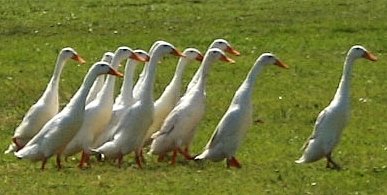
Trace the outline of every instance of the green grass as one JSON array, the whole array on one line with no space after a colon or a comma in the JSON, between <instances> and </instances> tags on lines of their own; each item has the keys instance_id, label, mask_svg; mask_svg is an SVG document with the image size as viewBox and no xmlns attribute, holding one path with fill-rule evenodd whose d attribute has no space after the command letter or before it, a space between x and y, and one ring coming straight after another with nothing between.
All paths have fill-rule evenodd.
<instances>
[{"instance_id":1,"label":"green grass","mask_svg":"<svg viewBox=\"0 0 387 195\"><path fill-rule=\"evenodd\" d=\"M233 65L218 63L212 67L207 88L207 113L199 128L192 147L193 154L200 152L226 109L235 91L242 81L256 58L263 52L273 52L291 67L288 71L270 66L258 77L254 94L254 118L262 118L266 123L253 125L237 155L243 166L240 170L226 169L224 163L206 163L199 165L192 162L186 163L182 160L175 168L149 158L144 170L139 170L134 167L132 154L126 157L124 166L120 169L108 163L94 163L92 169L82 170L76 168L77 159L69 161L61 172L54 169L54 160L50 160L46 171L40 172L40 164L17 160L14 156L0 153L0 194L59 193L80 194L84 193L153 194L169 193L177 194L384 194L387 190L387 130L386 114L387 64L384 59L387 46L387 22L386 5L384 0L362 1L331 0L327 1L286 0L231 1L217 0L165 1L161 0L117 1L88 0L78 1L31 1L21 0L12 2L0 0L0 93L0 148L6 149L14 130L27 110L38 98L44 89L51 75L57 52L65 46L72 46L87 60L89 65L77 67L72 61L64 69L60 86L61 104L65 105L79 85L90 64L96 61L105 52L123 45L147 50L154 41L161 39L167 40L182 50L186 47L196 47L203 52L214 38L225 38L243 54L239 57L232 57L238 62ZM293 161L301 155L300 147L311 132L317 113L331 101L339 80L346 51L354 44L362 44L380 58L376 64L360 59L353 70L352 91L352 118L343 135L342 141L334 153L334 158L345 168L341 171L326 170L324 161L306 165L296 165ZM176 59L168 56L158 68L155 97L160 93L173 75ZM188 82L198 65L194 64L185 71L184 83ZM358 101L365 98L367 102Z\"/></svg>"}]
</instances>

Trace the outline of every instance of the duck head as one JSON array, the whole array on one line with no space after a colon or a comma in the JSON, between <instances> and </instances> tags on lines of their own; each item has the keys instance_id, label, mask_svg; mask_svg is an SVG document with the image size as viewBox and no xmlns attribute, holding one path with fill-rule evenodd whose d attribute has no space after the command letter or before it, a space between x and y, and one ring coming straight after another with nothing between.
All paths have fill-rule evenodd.
<instances>
[{"instance_id":1,"label":"duck head","mask_svg":"<svg viewBox=\"0 0 387 195\"><path fill-rule=\"evenodd\" d=\"M77 53L73 48L67 47L65 48L63 48L60 52L60 57L66 60L68 59L72 59L76 61L81 64L83 64L87 62L79 55Z\"/></svg>"},{"instance_id":2,"label":"duck head","mask_svg":"<svg viewBox=\"0 0 387 195\"><path fill-rule=\"evenodd\" d=\"M215 39L210 46L210 48L217 48L221 49L221 50L234 55L239 56L240 54L240 52L236 50L231 46L229 42L223 39Z\"/></svg>"},{"instance_id":3,"label":"duck head","mask_svg":"<svg viewBox=\"0 0 387 195\"><path fill-rule=\"evenodd\" d=\"M359 58L364 58L372 61L376 61L377 59L377 57L362 46L358 45L354 45L356 46L351 47L349 51L348 52L347 56L350 58L356 59Z\"/></svg>"},{"instance_id":4,"label":"duck head","mask_svg":"<svg viewBox=\"0 0 387 195\"><path fill-rule=\"evenodd\" d=\"M257 60L260 64L265 65L267 65L271 64L276 65L282 68L288 68L288 65L284 63L277 57L274 54L270 53L263 53Z\"/></svg>"}]
</instances>

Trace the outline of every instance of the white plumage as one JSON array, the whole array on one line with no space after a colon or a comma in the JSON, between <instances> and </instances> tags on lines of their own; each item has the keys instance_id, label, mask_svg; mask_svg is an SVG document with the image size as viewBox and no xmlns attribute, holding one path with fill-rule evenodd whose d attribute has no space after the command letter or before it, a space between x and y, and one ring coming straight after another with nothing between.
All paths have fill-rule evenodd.
<instances>
[{"instance_id":1,"label":"white plumage","mask_svg":"<svg viewBox=\"0 0 387 195\"><path fill-rule=\"evenodd\" d=\"M180 57L175 72L174 76L161 95L154 103L155 110L154 111L154 119L152 124L148 130L147 129L147 134L145 138L146 142L150 143L150 138L153 133L160 129L161 126L167 116L175 106L177 102L178 102L180 98L181 90L183 75L186 65L195 60L202 61L203 57L201 53L197 49L193 48L188 48L184 50L183 55L186 57Z\"/></svg>"},{"instance_id":2,"label":"white plumage","mask_svg":"<svg viewBox=\"0 0 387 195\"><path fill-rule=\"evenodd\" d=\"M97 95L96 99L90 103L86 105L84 119L81 127L77 133L74 137L67 145L63 152L64 157L70 156L82 151L82 157L80 161L79 167L82 168L85 163L89 164L89 157L90 153L89 148L91 147L95 140L107 126L110 120L112 114L112 110L114 98L115 75L108 75L103 87ZM131 49L127 47L123 46L118 48L114 54L111 65L113 69L117 69L121 61L129 58L140 61L144 61L146 60L138 56Z\"/></svg>"},{"instance_id":3,"label":"white plumage","mask_svg":"<svg viewBox=\"0 0 387 195\"><path fill-rule=\"evenodd\" d=\"M43 170L47 159L56 154L57 156L57 164L58 168L61 168L60 159L62 152L67 144L74 136L82 125L85 108L85 100L92 85L98 75L103 74L111 74L119 76L122 76L122 74L113 69L105 62L99 62L93 65L87 74L80 88L63 110L56 115L45 124L40 132L29 141L24 148L14 153L16 157L29 159L35 161L42 161L41 169Z\"/></svg>"},{"instance_id":4,"label":"white plumage","mask_svg":"<svg viewBox=\"0 0 387 195\"><path fill-rule=\"evenodd\" d=\"M58 55L54 71L50 81L47 86L44 92L37 102L28 110L19 126L15 130L12 140L13 143L9 146L7 151L4 153L11 153L20 150L32 137L36 135L46 122L58 113L59 107L59 101L58 92L60 77L63 68L65 64L69 59L73 59L82 64L86 62L77 54L77 53L74 49L70 48L63 48Z\"/></svg>"},{"instance_id":5,"label":"white plumage","mask_svg":"<svg viewBox=\"0 0 387 195\"><path fill-rule=\"evenodd\" d=\"M98 76L93 85L91 88L86 100L86 105L87 105L95 99L98 93L102 88L104 84L105 80L105 75L101 75L99 76ZM114 54L115 53L109 52L105 52L101 60L100 61L106 62L109 64L111 64Z\"/></svg>"},{"instance_id":6,"label":"white plumage","mask_svg":"<svg viewBox=\"0 0 387 195\"><path fill-rule=\"evenodd\" d=\"M204 151L199 155L195 157L195 160L208 159L216 162L226 159L227 167L233 166L238 168L242 167L235 157L235 154L245 136L247 130L251 127L252 121L252 101L253 87L257 76L261 71L265 65L274 64L287 69L287 65L278 60L273 54L267 53L263 53L256 61L245 80L237 90L229 107L217 126L211 138L206 146Z\"/></svg>"},{"instance_id":7,"label":"white plumage","mask_svg":"<svg viewBox=\"0 0 387 195\"><path fill-rule=\"evenodd\" d=\"M304 152L301 158L295 161L297 163L308 163L316 161L324 157L327 159L327 163L326 167L329 168L339 169L340 167L337 163L333 161L331 155L335 147L339 142L343 130L349 121L350 113L350 83L352 67L355 60L362 57L376 62L376 57L361 46L353 46L348 52L344 63L343 72L338 88L334 97L330 104L320 112L315 123L314 130L303 148Z\"/></svg>"},{"instance_id":8,"label":"white plumage","mask_svg":"<svg viewBox=\"0 0 387 195\"><path fill-rule=\"evenodd\" d=\"M180 52L176 50L173 45L166 43L159 43L150 54L150 59L145 76L144 75L143 83L138 94L139 100L129 108L125 110L114 131L115 133L113 139L105 143L101 146L92 150L94 154L109 158L118 158L118 165L121 166L123 156L133 151L135 152L135 156L136 162L139 168L143 167L141 162L143 142L146 134L146 131L150 126L153 120L154 109L153 98L153 87L155 79L156 69L156 64L161 58L163 56L169 53L179 56L183 56Z\"/></svg>"},{"instance_id":9,"label":"white plumage","mask_svg":"<svg viewBox=\"0 0 387 195\"><path fill-rule=\"evenodd\" d=\"M133 80L135 69L139 61L137 60L128 59L128 60L125 66L125 74L123 83L121 87L120 93L115 100L112 110L110 120L108 124L94 142L92 148L100 146L113 138L114 134L115 127L124 112L123 111L128 108L135 103L135 99L134 99L132 94ZM145 51L141 50L134 50L133 52L147 61L149 61L149 55Z\"/></svg>"},{"instance_id":10,"label":"white plumage","mask_svg":"<svg viewBox=\"0 0 387 195\"><path fill-rule=\"evenodd\" d=\"M233 63L234 61L226 56L220 49L214 48L208 50L205 55L200 68L201 72L197 83L187 91L167 117L162 125L161 129L152 135L153 140L151 146L150 152L149 153L157 155L161 158L168 152L173 151L172 164L175 164L177 152L182 153L186 159L192 159L188 152L188 148L191 143L197 127L205 112L205 87L210 66L212 64L217 60L220 60Z\"/></svg>"},{"instance_id":11,"label":"white plumage","mask_svg":"<svg viewBox=\"0 0 387 195\"><path fill-rule=\"evenodd\" d=\"M240 55L240 52L236 50L231 46L229 42L223 39L215 39L210 45L208 48L208 49L217 48L225 52L238 56ZM198 70L195 73L193 77L187 87L187 93L192 87L196 86L195 85L199 80L202 70L202 66L200 66Z\"/></svg>"}]
</instances>

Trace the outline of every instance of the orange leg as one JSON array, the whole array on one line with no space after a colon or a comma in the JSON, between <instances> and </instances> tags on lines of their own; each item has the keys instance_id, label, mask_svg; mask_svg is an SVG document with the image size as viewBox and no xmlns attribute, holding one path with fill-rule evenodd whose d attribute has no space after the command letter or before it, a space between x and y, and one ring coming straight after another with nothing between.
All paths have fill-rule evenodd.
<instances>
[{"instance_id":1,"label":"orange leg","mask_svg":"<svg viewBox=\"0 0 387 195\"><path fill-rule=\"evenodd\" d=\"M62 168L61 162L61 158L60 154L57 154L56 161L58 171L59 170Z\"/></svg>"},{"instance_id":2,"label":"orange leg","mask_svg":"<svg viewBox=\"0 0 387 195\"><path fill-rule=\"evenodd\" d=\"M171 165L175 165L176 164L176 160L177 156L178 148L174 149L173 152L171 161Z\"/></svg>"},{"instance_id":3,"label":"orange leg","mask_svg":"<svg viewBox=\"0 0 387 195\"><path fill-rule=\"evenodd\" d=\"M88 166L91 167L90 160L90 154L86 152L85 153L85 157L86 157L85 161Z\"/></svg>"},{"instance_id":4,"label":"orange leg","mask_svg":"<svg viewBox=\"0 0 387 195\"><path fill-rule=\"evenodd\" d=\"M120 153L117 158L118 164L118 168L121 168L122 163L123 159L123 157L122 153Z\"/></svg>"},{"instance_id":5,"label":"orange leg","mask_svg":"<svg viewBox=\"0 0 387 195\"><path fill-rule=\"evenodd\" d=\"M188 146L183 149L185 150L181 150L180 148L178 148L178 152L184 156L186 160L193 160L194 159L189 153L189 151Z\"/></svg>"},{"instance_id":6,"label":"orange leg","mask_svg":"<svg viewBox=\"0 0 387 195\"><path fill-rule=\"evenodd\" d=\"M157 161L160 162L164 161L165 154L160 154L158 157Z\"/></svg>"},{"instance_id":7,"label":"orange leg","mask_svg":"<svg viewBox=\"0 0 387 195\"><path fill-rule=\"evenodd\" d=\"M226 163L227 161L227 168L233 167L240 168L241 168L241 165L235 157L230 157L232 158L227 158Z\"/></svg>"},{"instance_id":8,"label":"orange leg","mask_svg":"<svg viewBox=\"0 0 387 195\"><path fill-rule=\"evenodd\" d=\"M42 161L41 170L44 171L46 162L47 162L47 158L44 158Z\"/></svg>"},{"instance_id":9,"label":"orange leg","mask_svg":"<svg viewBox=\"0 0 387 195\"><path fill-rule=\"evenodd\" d=\"M82 169L82 167L83 169L85 164L89 165L90 159L90 155L84 151L82 151L81 159L79 164L78 167Z\"/></svg>"},{"instance_id":10,"label":"orange leg","mask_svg":"<svg viewBox=\"0 0 387 195\"><path fill-rule=\"evenodd\" d=\"M143 154L143 149L141 149L140 152L140 159L142 163L146 164L145 158Z\"/></svg>"},{"instance_id":11,"label":"orange leg","mask_svg":"<svg viewBox=\"0 0 387 195\"><path fill-rule=\"evenodd\" d=\"M137 164L139 169L142 169L141 158L141 153L143 152L139 151L136 150L135 153L135 158L136 164Z\"/></svg>"},{"instance_id":12,"label":"orange leg","mask_svg":"<svg viewBox=\"0 0 387 195\"><path fill-rule=\"evenodd\" d=\"M342 168L335 162L334 162L331 156L331 153L327 154L329 155L326 155L327 162L326 167L327 168L339 170Z\"/></svg>"}]
</instances>

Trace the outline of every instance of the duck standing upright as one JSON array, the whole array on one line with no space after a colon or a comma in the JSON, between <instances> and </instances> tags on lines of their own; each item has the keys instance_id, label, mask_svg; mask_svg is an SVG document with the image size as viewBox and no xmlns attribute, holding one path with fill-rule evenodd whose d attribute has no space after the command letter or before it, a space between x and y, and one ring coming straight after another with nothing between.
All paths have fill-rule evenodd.
<instances>
[{"instance_id":1,"label":"duck standing upright","mask_svg":"<svg viewBox=\"0 0 387 195\"><path fill-rule=\"evenodd\" d=\"M99 76L98 76L93 85L91 88L86 100L86 105L87 105L95 99L98 93L102 88L104 84L105 80L105 75L101 75ZM111 64L114 54L115 53L109 52L105 52L101 60L100 61L106 62L109 64Z\"/></svg>"},{"instance_id":2,"label":"duck standing upright","mask_svg":"<svg viewBox=\"0 0 387 195\"><path fill-rule=\"evenodd\" d=\"M327 160L326 168L340 169L340 167L332 158L332 153L334 149L339 142L342 132L350 119L350 86L351 74L354 61L359 58L364 58L375 62L378 58L361 46L356 45L351 47L347 54L343 69L343 73L335 95L330 104L320 112L315 123L314 129L312 134L304 145L303 147L304 153L299 159L294 162L299 163L311 163L325 157Z\"/></svg>"},{"instance_id":3,"label":"duck standing upright","mask_svg":"<svg viewBox=\"0 0 387 195\"><path fill-rule=\"evenodd\" d=\"M220 121L210 139L203 152L199 155L195 157L195 160L208 159L217 162L226 159L227 167L233 166L234 167L240 168L241 166L237 159L235 158L235 154L252 123L252 102L253 88L257 77L264 67L269 64L274 64L284 68L288 68L288 66L282 62L275 56L269 53L264 53L258 58L244 81L235 93L232 101L228 109Z\"/></svg>"},{"instance_id":4,"label":"duck standing upright","mask_svg":"<svg viewBox=\"0 0 387 195\"><path fill-rule=\"evenodd\" d=\"M144 80L148 67L149 63L148 61L144 66L141 72L135 85L134 85L132 90L133 96L134 99L137 100L139 99L139 94L141 90ZM161 44L162 43L169 43L161 40L158 40L153 43L148 52L149 55L153 55L152 54L157 45Z\"/></svg>"},{"instance_id":5,"label":"duck standing upright","mask_svg":"<svg viewBox=\"0 0 387 195\"><path fill-rule=\"evenodd\" d=\"M178 56L184 55L180 51L176 50L174 46L168 43L161 43L154 48L153 52L150 53L150 58L145 76L140 90L138 94L139 100L130 107L123 112L125 112L122 116L116 127L115 133L112 140L108 141L98 148L91 150L94 154L105 158L118 159L118 166L121 167L123 156L133 151L135 152L135 156L136 162L139 168L142 168L142 163L140 158L142 157L142 148L147 129L149 128L153 120L154 111L153 96L153 86L155 81L156 67L157 63L161 58L163 56L169 53Z\"/></svg>"},{"instance_id":6,"label":"duck standing upright","mask_svg":"<svg viewBox=\"0 0 387 195\"><path fill-rule=\"evenodd\" d=\"M62 49L58 55L54 71L52 76L44 92L37 102L29 108L22 121L16 129L12 138L12 142L9 146L5 153L11 153L20 150L32 137L36 135L46 122L58 113L59 107L59 98L58 91L61 73L64 66L69 59L73 59L83 65L85 62L77 53L74 49L68 47Z\"/></svg>"},{"instance_id":7,"label":"duck standing upright","mask_svg":"<svg viewBox=\"0 0 387 195\"><path fill-rule=\"evenodd\" d=\"M150 144L151 140L149 140L152 134L158 130L159 130L162 124L167 116L175 106L177 102L178 102L180 98L181 90L183 75L185 68L189 63L196 60L200 62L204 59L202 55L197 49L193 48L188 48L184 50L183 55L186 57L180 57L175 72L174 76L161 95L154 103L155 108L154 113L154 120L152 124L148 130L146 135L145 140L146 145Z\"/></svg>"},{"instance_id":8,"label":"duck standing upright","mask_svg":"<svg viewBox=\"0 0 387 195\"><path fill-rule=\"evenodd\" d=\"M85 104L86 98L90 89L98 75L103 74L110 74L120 76L123 74L118 72L105 62L98 62L92 66L87 73L81 86L64 109L46 123L36 136L35 136L20 150L14 153L17 158L24 159L29 159L33 161L42 161L41 169L44 170L47 160L53 155L57 154L56 163L59 170L61 167L61 155L66 145L70 142L81 126L84 118Z\"/></svg>"},{"instance_id":9,"label":"duck standing upright","mask_svg":"<svg viewBox=\"0 0 387 195\"><path fill-rule=\"evenodd\" d=\"M149 152L151 154L159 155L159 161L163 159L163 158L168 152L173 151L173 154L171 164L175 164L177 153L181 153L187 159L191 160L192 158L189 154L188 149L196 132L196 128L203 117L205 112L205 88L211 63L212 64L217 60L233 63L235 62L226 56L220 49L214 48L208 50L205 55L200 68L201 72L198 82L188 91L187 91L167 117L161 127L161 129L152 135L153 140Z\"/></svg>"},{"instance_id":10,"label":"duck standing upright","mask_svg":"<svg viewBox=\"0 0 387 195\"><path fill-rule=\"evenodd\" d=\"M115 75L108 75L103 87L97 95L96 99L90 103L86 105L83 123L81 127L77 133L73 138L67 145L63 152L64 157L70 156L82 151L82 157L79 164L79 168L83 168L84 164L89 164L89 157L90 153L89 148L91 147L95 140L107 126L110 120L112 114L112 110L114 98ZM117 69L121 61L130 58L139 61L144 61L146 60L139 56L126 46L122 46L117 49L112 60L111 65L113 69Z\"/></svg>"},{"instance_id":11,"label":"duck standing upright","mask_svg":"<svg viewBox=\"0 0 387 195\"><path fill-rule=\"evenodd\" d=\"M120 119L125 110L135 103L135 99L134 99L132 91L133 85L133 79L136 67L140 61L132 59L128 59L125 66L124 79L123 83L121 87L120 94L116 97L111 114L111 117L109 122L105 129L101 133L96 139L91 147L94 148L100 146L107 141L111 140L114 135L115 127ZM149 56L146 51L140 50L134 50L133 52L147 61L149 61Z\"/></svg>"}]
</instances>

